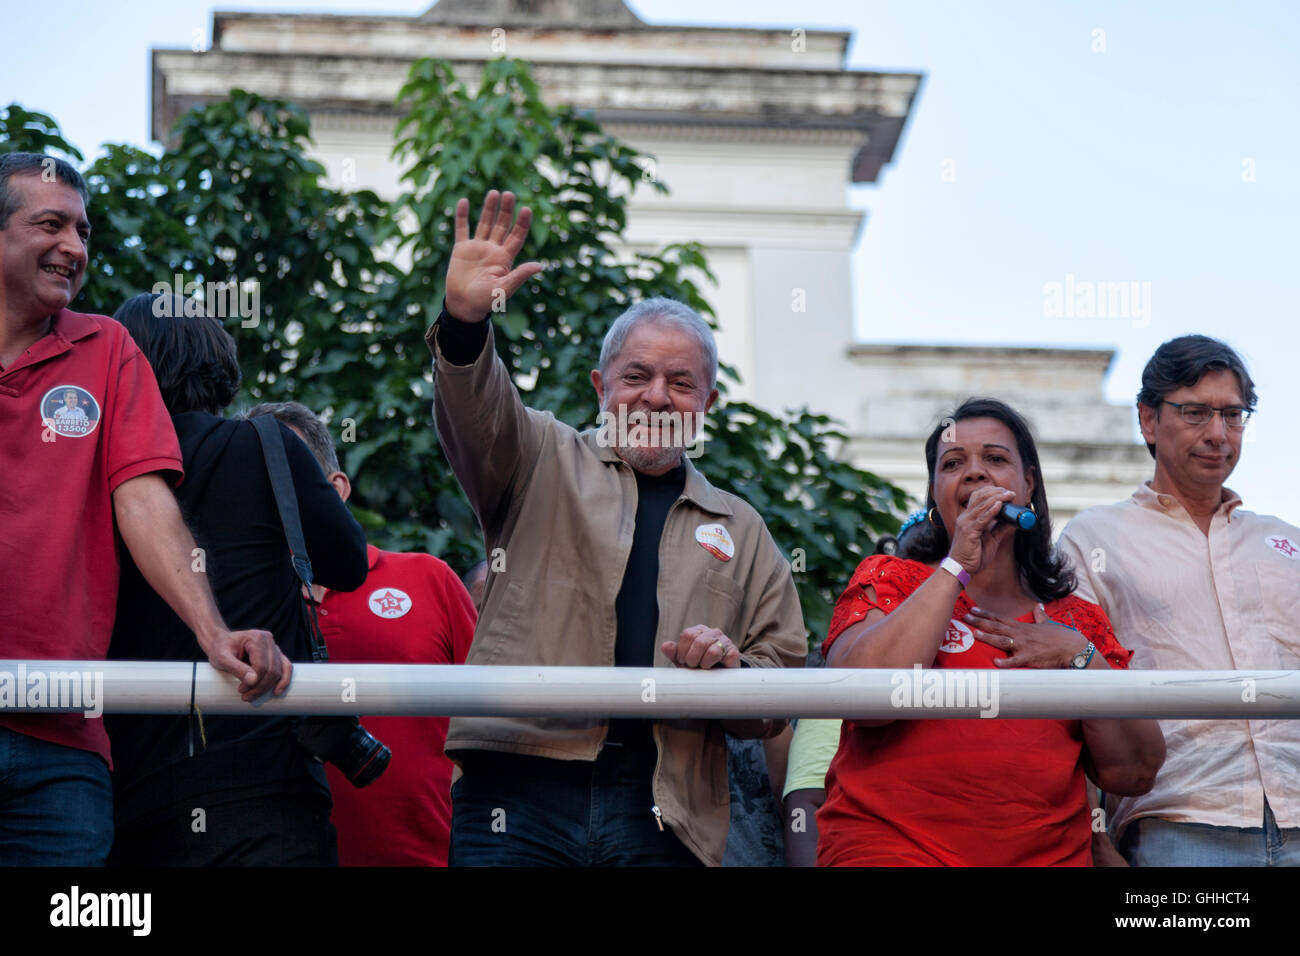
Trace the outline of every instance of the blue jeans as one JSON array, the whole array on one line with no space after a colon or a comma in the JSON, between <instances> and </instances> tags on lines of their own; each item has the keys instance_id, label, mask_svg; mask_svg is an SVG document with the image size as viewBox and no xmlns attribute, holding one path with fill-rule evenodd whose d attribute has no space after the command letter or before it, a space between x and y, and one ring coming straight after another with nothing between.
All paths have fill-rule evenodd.
<instances>
[{"instance_id":1,"label":"blue jeans","mask_svg":"<svg viewBox=\"0 0 1300 956\"><path fill-rule=\"evenodd\" d=\"M1263 826L1252 828L1219 827L1196 823L1176 823L1153 817L1140 818L1127 825L1119 850L1132 866L1252 867L1275 866L1300 866L1300 828L1279 829L1266 801Z\"/></svg>"},{"instance_id":2,"label":"blue jeans","mask_svg":"<svg viewBox=\"0 0 1300 956\"><path fill-rule=\"evenodd\" d=\"M48 742L0 727L0 866L103 866L113 840L112 788L107 764L98 754Z\"/></svg>"},{"instance_id":3,"label":"blue jeans","mask_svg":"<svg viewBox=\"0 0 1300 956\"><path fill-rule=\"evenodd\" d=\"M651 784L657 752L606 744L596 761L567 761L513 754L478 751L462 752L464 774L452 788L453 814L449 858L450 866L700 866L699 860L666 828L660 829L652 812Z\"/></svg>"}]
</instances>

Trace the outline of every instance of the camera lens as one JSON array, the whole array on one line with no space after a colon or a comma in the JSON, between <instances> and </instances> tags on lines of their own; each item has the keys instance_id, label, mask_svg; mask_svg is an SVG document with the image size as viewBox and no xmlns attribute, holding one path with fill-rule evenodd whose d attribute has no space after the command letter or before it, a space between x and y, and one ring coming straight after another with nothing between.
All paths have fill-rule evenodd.
<instances>
[{"instance_id":1,"label":"camera lens","mask_svg":"<svg viewBox=\"0 0 1300 956\"><path fill-rule=\"evenodd\" d=\"M356 788L364 787L379 777L386 769L391 758L391 750L359 724L348 738L344 759L333 761Z\"/></svg>"},{"instance_id":2,"label":"camera lens","mask_svg":"<svg viewBox=\"0 0 1300 956\"><path fill-rule=\"evenodd\" d=\"M300 744L321 761L334 764L356 788L363 787L374 781L385 771L391 758L391 750L362 727L357 717L317 717L302 719L296 727L296 735Z\"/></svg>"}]
</instances>

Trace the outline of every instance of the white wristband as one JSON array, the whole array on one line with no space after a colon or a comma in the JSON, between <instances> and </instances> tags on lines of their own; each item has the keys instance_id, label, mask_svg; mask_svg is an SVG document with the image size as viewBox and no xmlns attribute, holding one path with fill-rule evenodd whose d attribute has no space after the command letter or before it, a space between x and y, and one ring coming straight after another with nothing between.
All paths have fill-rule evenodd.
<instances>
[{"instance_id":1,"label":"white wristband","mask_svg":"<svg viewBox=\"0 0 1300 956\"><path fill-rule=\"evenodd\" d=\"M963 589L968 585L971 577L969 573L954 559L950 556L945 556L938 567L948 572L958 579Z\"/></svg>"}]
</instances>

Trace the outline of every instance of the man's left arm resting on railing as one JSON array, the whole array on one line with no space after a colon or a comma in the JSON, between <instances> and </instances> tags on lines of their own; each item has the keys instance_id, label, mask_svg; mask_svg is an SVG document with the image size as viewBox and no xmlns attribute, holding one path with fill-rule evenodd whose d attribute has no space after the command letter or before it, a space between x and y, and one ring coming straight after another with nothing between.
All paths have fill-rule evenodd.
<instances>
[{"instance_id":1,"label":"man's left arm resting on railing","mask_svg":"<svg viewBox=\"0 0 1300 956\"><path fill-rule=\"evenodd\" d=\"M259 630L230 631L220 615L205 573L193 570L193 555L196 545L170 489L159 473L152 472L126 480L113 491L114 512L122 539L145 580L163 598L194 633L211 666L240 678L239 693L248 702L272 690L278 695L288 688L293 666L276 645L270 632Z\"/></svg>"},{"instance_id":2,"label":"man's left arm resting on railing","mask_svg":"<svg viewBox=\"0 0 1300 956\"><path fill-rule=\"evenodd\" d=\"M746 595L756 595L752 611L743 617L745 624L743 633L732 635L704 624L687 627L675 642L665 642L660 649L676 666L706 669L749 667L800 667L807 651L801 607L789 564L766 532L765 548L752 568L744 588ZM742 739L766 739L780 734L786 726L785 719L723 720L723 729L731 736Z\"/></svg>"},{"instance_id":3,"label":"man's left arm resting on railing","mask_svg":"<svg viewBox=\"0 0 1300 956\"><path fill-rule=\"evenodd\" d=\"M768 572L766 578L760 586L759 595L746 640L742 643L740 665L748 667L802 667L808 649L800 601L790 565L768 534L767 538L768 562L760 570ZM788 725L785 719L743 720L724 721L724 729L734 737L768 739L780 735Z\"/></svg>"}]
</instances>

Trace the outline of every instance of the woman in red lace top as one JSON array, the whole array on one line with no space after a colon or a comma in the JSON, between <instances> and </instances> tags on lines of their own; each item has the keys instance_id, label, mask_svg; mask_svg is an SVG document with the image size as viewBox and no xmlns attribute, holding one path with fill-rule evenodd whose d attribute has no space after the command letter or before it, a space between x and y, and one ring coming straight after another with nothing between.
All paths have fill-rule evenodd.
<instances>
[{"instance_id":1,"label":"woman in red lace top","mask_svg":"<svg viewBox=\"0 0 1300 956\"><path fill-rule=\"evenodd\" d=\"M831 667L936 668L1124 668L1132 654L1119 645L1101 608L1073 596L1074 574L1051 546L1050 519L1036 450L1026 422L1003 402L972 398L938 426L925 444L929 478L927 547L918 561L875 555L861 564L838 602L822 651ZM1164 740L1155 720L1037 720L977 719L844 721L840 746L826 778L827 800L818 814L818 865L1091 865L1091 818L1084 774L1105 791L1124 795L1146 793L1164 759ZM995 518L1005 503L1034 508L1036 527L1026 532Z\"/></svg>"}]
</instances>

